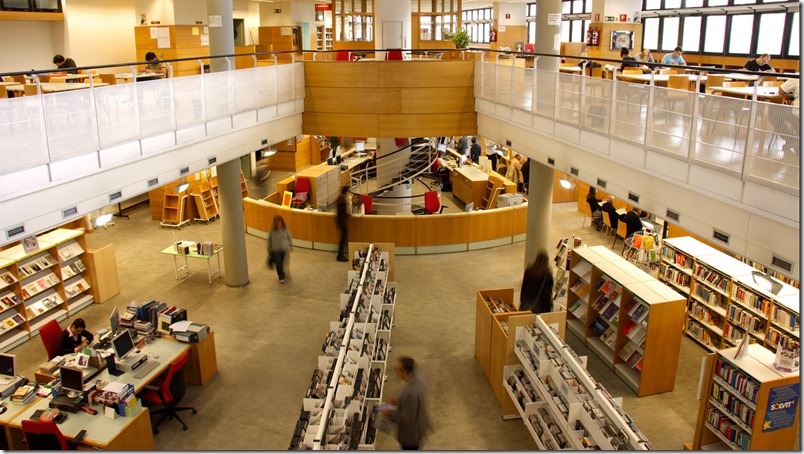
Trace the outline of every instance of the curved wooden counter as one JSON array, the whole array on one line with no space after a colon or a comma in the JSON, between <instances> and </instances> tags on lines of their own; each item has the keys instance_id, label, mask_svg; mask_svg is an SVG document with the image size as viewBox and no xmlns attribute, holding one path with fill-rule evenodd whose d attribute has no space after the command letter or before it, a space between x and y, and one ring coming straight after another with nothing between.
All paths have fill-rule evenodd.
<instances>
[{"instance_id":1,"label":"curved wooden counter","mask_svg":"<svg viewBox=\"0 0 804 454\"><path fill-rule=\"evenodd\" d=\"M395 253L409 255L467 251L504 245L525 240L527 218L527 203L517 206L489 210L436 215L403 215L391 216L375 215L351 216L349 230L349 242L395 243ZM275 215L283 217L294 239L294 246L319 250L336 251L339 237L334 213L328 213L286 208L268 201L244 198L245 225L248 233L265 238Z\"/></svg>"}]
</instances>

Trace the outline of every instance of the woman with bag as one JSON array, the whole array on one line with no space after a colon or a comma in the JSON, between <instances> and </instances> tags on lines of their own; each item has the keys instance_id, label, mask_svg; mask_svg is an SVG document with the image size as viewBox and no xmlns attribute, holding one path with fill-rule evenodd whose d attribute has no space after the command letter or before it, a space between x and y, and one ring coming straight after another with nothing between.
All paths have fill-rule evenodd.
<instances>
[{"instance_id":1,"label":"woman with bag","mask_svg":"<svg viewBox=\"0 0 804 454\"><path fill-rule=\"evenodd\" d=\"M533 264L525 270L520 295L520 311L532 311L535 315L552 311L552 293L554 282L548 266L549 259L546 253L542 251L538 253L536 258Z\"/></svg>"},{"instance_id":2,"label":"woman with bag","mask_svg":"<svg viewBox=\"0 0 804 454\"><path fill-rule=\"evenodd\" d=\"M268 246L268 265L271 269L275 264L278 277L280 283L285 283L285 272L284 270L285 260L288 256L292 248L292 238L290 233L286 226L282 217L277 215L273 219L273 228L269 231L267 244Z\"/></svg>"}]
</instances>

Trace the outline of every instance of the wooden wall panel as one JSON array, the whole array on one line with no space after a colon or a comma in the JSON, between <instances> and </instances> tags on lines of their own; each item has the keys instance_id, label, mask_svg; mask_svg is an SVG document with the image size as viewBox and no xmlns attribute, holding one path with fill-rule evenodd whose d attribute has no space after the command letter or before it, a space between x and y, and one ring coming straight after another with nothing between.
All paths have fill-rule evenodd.
<instances>
[{"instance_id":1,"label":"wooden wall panel","mask_svg":"<svg viewBox=\"0 0 804 454\"><path fill-rule=\"evenodd\" d=\"M513 207L513 221L512 234L515 235L522 234L527 232L527 202L523 203L523 204Z\"/></svg>"},{"instance_id":2,"label":"wooden wall panel","mask_svg":"<svg viewBox=\"0 0 804 454\"><path fill-rule=\"evenodd\" d=\"M378 114L367 114L355 115L346 113L342 114L325 114L305 111L302 116L302 130L303 134L356 137L402 137L404 136L384 135L380 135ZM446 133L433 135L448 135ZM476 130L476 121L473 129Z\"/></svg>"},{"instance_id":3,"label":"wooden wall panel","mask_svg":"<svg viewBox=\"0 0 804 454\"><path fill-rule=\"evenodd\" d=\"M378 66L379 86L390 87L466 87L473 91L474 83L474 61L442 61L438 62L428 61L390 61L373 63Z\"/></svg>"},{"instance_id":4,"label":"wooden wall panel","mask_svg":"<svg viewBox=\"0 0 804 454\"><path fill-rule=\"evenodd\" d=\"M401 115L389 114L379 115L377 137L419 137L465 135L477 135L477 117L476 112L468 113L424 114ZM372 137L369 133L361 135Z\"/></svg>"},{"instance_id":5,"label":"wooden wall panel","mask_svg":"<svg viewBox=\"0 0 804 454\"><path fill-rule=\"evenodd\" d=\"M394 243L398 246L416 246L417 232L416 216L393 216L367 215L361 216L353 217L350 226L349 238L357 241L374 242L383 242Z\"/></svg>"},{"instance_id":6,"label":"wooden wall panel","mask_svg":"<svg viewBox=\"0 0 804 454\"><path fill-rule=\"evenodd\" d=\"M498 209L478 211L474 211L468 214L468 223L467 234L468 242L475 242L513 236L514 211L512 206Z\"/></svg>"},{"instance_id":7,"label":"wooden wall panel","mask_svg":"<svg viewBox=\"0 0 804 454\"><path fill-rule=\"evenodd\" d=\"M401 113L402 96L399 88L383 88L367 87L361 88L305 87L305 111L324 113L334 113L343 112L376 114L381 113Z\"/></svg>"},{"instance_id":8,"label":"wooden wall panel","mask_svg":"<svg viewBox=\"0 0 804 454\"><path fill-rule=\"evenodd\" d=\"M331 62L304 62L305 76L305 87L353 87L357 88L368 87L378 87L378 73L377 68L380 62L346 62L335 61Z\"/></svg>"},{"instance_id":9,"label":"wooden wall panel","mask_svg":"<svg viewBox=\"0 0 804 454\"><path fill-rule=\"evenodd\" d=\"M429 215L416 216L416 232L418 237L417 246L430 246L467 243L468 231L466 227L469 214L465 213L457 213L455 214Z\"/></svg>"},{"instance_id":10,"label":"wooden wall panel","mask_svg":"<svg viewBox=\"0 0 804 454\"><path fill-rule=\"evenodd\" d=\"M573 189L567 189L560 185L560 180L567 177L567 174L554 170L553 187L553 203L570 202L576 201L577 199L576 193L577 187Z\"/></svg>"},{"instance_id":11,"label":"wooden wall panel","mask_svg":"<svg viewBox=\"0 0 804 454\"><path fill-rule=\"evenodd\" d=\"M334 244L338 244L340 236L337 225L335 213L315 212L310 212L309 214L311 218L311 225L313 233L313 241ZM353 217L350 222L350 226L354 224L355 217Z\"/></svg>"},{"instance_id":12,"label":"wooden wall panel","mask_svg":"<svg viewBox=\"0 0 804 454\"><path fill-rule=\"evenodd\" d=\"M456 87L448 88L401 88L401 95L402 104L400 113L408 114L413 113L445 113L470 112L474 110L474 96L473 91L462 87Z\"/></svg>"}]
</instances>

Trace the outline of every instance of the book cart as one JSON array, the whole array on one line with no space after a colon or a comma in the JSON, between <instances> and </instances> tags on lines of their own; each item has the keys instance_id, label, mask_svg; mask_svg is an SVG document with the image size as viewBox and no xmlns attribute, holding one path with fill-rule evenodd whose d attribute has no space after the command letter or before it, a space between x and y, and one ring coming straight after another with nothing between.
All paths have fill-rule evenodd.
<instances>
[{"instance_id":1,"label":"book cart","mask_svg":"<svg viewBox=\"0 0 804 454\"><path fill-rule=\"evenodd\" d=\"M750 266L690 237L678 237L664 240L660 278L669 285L688 295L687 316L684 327L688 336L710 351L736 346L745 336L774 352L780 341L799 341L800 321L799 301L800 297L799 289L759 272Z\"/></svg>"},{"instance_id":2,"label":"book cart","mask_svg":"<svg viewBox=\"0 0 804 454\"><path fill-rule=\"evenodd\" d=\"M685 298L604 246L574 249L572 254L567 305L567 327L594 352L641 397L674 390L682 332L679 328L684 320Z\"/></svg>"},{"instance_id":3,"label":"book cart","mask_svg":"<svg viewBox=\"0 0 804 454\"><path fill-rule=\"evenodd\" d=\"M514 353L519 362L505 367L503 385L540 450L642 450L651 449L649 442L617 402L586 370L586 357L581 358L566 344L541 316L536 316L532 324L516 327Z\"/></svg>"},{"instance_id":4,"label":"book cart","mask_svg":"<svg viewBox=\"0 0 804 454\"><path fill-rule=\"evenodd\" d=\"M799 427L800 411L800 381L798 372L783 372L773 367L774 354L758 344L747 345L747 354L741 358L736 358L738 347L718 351L707 356L702 367L700 403L693 441L685 444L685 449L726 450L792 450Z\"/></svg>"},{"instance_id":5,"label":"book cart","mask_svg":"<svg viewBox=\"0 0 804 454\"><path fill-rule=\"evenodd\" d=\"M289 448L293 450L315 449L338 450L373 449L376 440L375 415L374 407L380 404L387 371L387 358L390 347L396 292L396 282L388 282L392 271L393 244L369 244L364 248L357 248L358 243L350 243L352 270L348 271L347 290L340 295L340 315L338 321L332 321L322 347L323 355L318 357L318 365L313 374Z\"/></svg>"},{"instance_id":6,"label":"book cart","mask_svg":"<svg viewBox=\"0 0 804 454\"><path fill-rule=\"evenodd\" d=\"M38 249L28 252L20 244L0 252L0 351L5 352L38 334L39 329L46 323L52 320L61 321L90 305L94 300L90 290L92 286L92 278L85 263L87 247L83 230L57 229L37 237Z\"/></svg>"}]
</instances>

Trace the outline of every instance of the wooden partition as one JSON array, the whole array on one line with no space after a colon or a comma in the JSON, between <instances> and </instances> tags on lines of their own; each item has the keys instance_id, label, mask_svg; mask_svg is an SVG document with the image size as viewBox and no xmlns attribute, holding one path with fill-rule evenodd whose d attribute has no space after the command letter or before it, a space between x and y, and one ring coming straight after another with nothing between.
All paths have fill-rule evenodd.
<instances>
[{"instance_id":1,"label":"wooden partition","mask_svg":"<svg viewBox=\"0 0 804 454\"><path fill-rule=\"evenodd\" d=\"M137 57L137 61L145 61L145 54L150 51L154 52L159 59L163 60L204 56L209 56L209 46L201 45L201 36L206 26L202 25L151 25L134 27L135 33L135 42ZM200 74L201 70L199 63L195 60L171 63L174 76L180 76ZM153 38L151 34L151 28L161 29L166 27L169 31L170 47L166 48L158 48L158 38ZM204 61L205 65L209 63L208 59Z\"/></svg>"}]
</instances>

